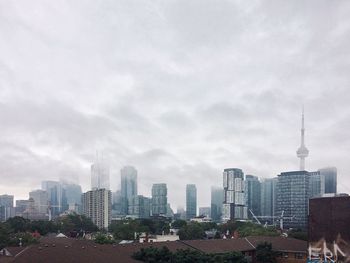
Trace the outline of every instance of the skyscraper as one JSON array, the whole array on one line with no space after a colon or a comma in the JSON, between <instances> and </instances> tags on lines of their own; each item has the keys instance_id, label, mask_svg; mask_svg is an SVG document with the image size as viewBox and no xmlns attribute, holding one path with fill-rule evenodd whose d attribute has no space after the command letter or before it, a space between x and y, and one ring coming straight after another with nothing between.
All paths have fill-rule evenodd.
<instances>
[{"instance_id":1,"label":"skyscraper","mask_svg":"<svg viewBox=\"0 0 350 263\"><path fill-rule=\"evenodd\" d=\"M309 180L310 176L307 171L292 171L290 172L285 172L278 175L277 190L277 215L281 216L283 211L284 216L283 221L285 229L290 228L296 228L307 229L308 201L310 196L309 191Z\"/></svg>"},{"instance_id":2,"label":"skyscraper","mask_svg":"<svg viewBox=\"0 0 350 263\"><path fill-rule=\"evenodd\" d=\"M61 183L57 181L42 181L42 190L44 190L47 192L48 196L49 203L51 207L51 210L52 216L56 216L65 211L68 209L67 199L66 196L66 192Z\"/></svg>"},{"instance_id":3,"label":"skyscraper","mask_svg":"<svg viewBox=\"0 0 350 263\"><path fill-rule=\"evenodd\" d=\"M75 205L73 204L81 205L81 200L82 190L80 185L68 183L64 183L66 184L63 184L63 188L64 188L66 192L66 196L68 205Z\"/></svg>"},{"instance_id":4,"label":"skyscraper","mask_svg":"<svg viewBox=\"0 0 350 263\"><path fill-rule=\"evenodd\" d=\"M324 175L321 174L320 171L315 171L317 172L309 172L309 177L310 175L309 182L309 196L310 198L314 197L318 197L322 196L325 192L325 179Z\"/></svg>"},{"instance_id":5,"label":"skyscraper","mask_svg":"<svg viewBox=\"0 0 350 263\"><path fill-rule=\"evenodd\" d=\"M305 144L305 135L304 118L304 107L303 109L302 114L302 118L301 135L301 146L298 148L297 153L297 157L300 158L300 166L299 170L302 171L306 170L305 169L305 158L308 157L309 151L306 147Z\"/></svg>"},{"instance_id":6,"label":"skyscraper","mask_svg":"<svg viewBox=\"0 0 350 263\"><path fill-rule=\"evenodd\" d=\"M43 214L47 214L48 212L48 207L49 203L47 191L43 190L38 189L40 190L36 190L29 192L29 198L32 198L34 201L34 207L37 212Z\"/></svg>"},{"instance_id":7,"label":"skyscraper","mask_svg":"<svg viewBox=\"0 0 350 263\"><path fill-rule=\"evenodd\" d=\"M137 194L137 171L134 167L130 166L126 166L121 169L121 200L122 204L121 206L123 210L122 213L124 214L128 214L128 203L131 197L138 195Z\"/></svg>"},{"instance_id":8,"label":"skyscraper","mask_svg":"<svg viewBox=\"0 0 350 263\"><path fill-rule=\"evenodd\" d=\"M92 190L82 194L82 213L86 216L90 218L95 225L100 229L107 229L111 221L111 191L101 188L103 189L98 189Z\"/></svg>"},{"instance_id":9,"label":"skyscraper","mask_svg":"<svg viewBox=\"0 0 350 263\"><path fill-rule=\"evenodd\" d=\"M11 217L13 217L15 213L14 207L13 205L14 201L14 197L15 196L11 195L3 194L5 195L0 195L0 222L3 221L5 221Z\"/></svg>"},{"instance_id":10,"label":"skyscraper","mask_svg":"<svg viewBox=\"0 0 350 263\"><path fill-rule=\"evenodd\" d=\"M196 217L197 211L197 192L196 185L192 184L187 184L186 187L186 216L187 220L191 220L189 219Z\"/></svg>"},{"instance_id":11,"label":"skyscraper","mask_svg":"<svg viewBox=\"0 0 350 263\"><path fill-rule=\"evenodd\" d=\"M248 217L252 219L252 215L250 211L252 211L256 216L261 215L261 185L258 177L256 176L250 175L246 175L245 182L245 190L244 190L246 205L248 210L250 210L248 213Z\"/></svg>"},{"instance_id":12,"label":"skyscraper","mask_svg":"<svg viewBox=\"0 0 350 263\"><path fill-rule=\"evenodd\" d=\"M145 197L141 195L134 195L129 199L128 214L136 218L149 218L150 216L150 198Z\"/></svg>"},{"instance_id":13,"label":"skyscraper","mask_svg":"<svg viewBox=\"0 0 350 263\"><path fill-rule=\"evenodd\" d=\"M102 158L100 160L98 156L96 156L96 160L95 161L91 166L91 188L92 190L97 189L105 189L110 190L109 166L107 162L107 161Z\"/></svg>"},{"instance_id":14,"label":"skyscraper","mask_svg":"<svg viewBox=\"0 0 350 263\"><path fill-rule=\"evenodd\" d=\"M152 214L153 216L160 215L166 215L167 213L167 185L164 183L160 183L162 184L153 184L152 189Z\"/></svg>"},{"instance_id":15,"label":"skyscraper","mask_svg":"<svg viewBox=\"0 0 350 263\"><path fill-rule=\"evenodd\" d=\"M199 207L199 216L202 216L209 217L210 219L211 215L211 207Z\"/></svg>"},{"instance_id":16,"label":"skyscraper","mask_svg":"<svg viewBox=\"0 0 350 263\"><path fill-rule=\"evenodd\" d=\"M266 221L272 224L275 221L274 216L276 216L276 212L277 192L277 182L278 178L266 178L261 181L261 215L265 217L266 217Z\"/></svg>"},{"instance_id":17,"label":"skyscraper","mask_svg":"<svg viewBox=\"0 0 350 263\"><path fill-rule=\"evenodd\" d=\"M224 170L223 175L224 200L222 212L222 219L225 221L233 219L247 219L247 207L245 206L244 195L244 175L242 170L237 168L229 168Z\"/></svg>"},{"instance_id":18,"label":"skyscraper","mask_svg":"<svg viewBox=\"0 0 350 263\"><path fill-rule=\"evenodd\" d=\"M224 191L222 187L211 187L211 217L213 221L220 221L221 219L222 213L222 209L224 198Z\"/></svg>"},{"instance_id":19,"label":"skyscraper","mask_svg":"<svg viewBox=\"0 0 350 263\"><path fill-rule=\"evenodd\" d=\"M327 168L323 168L318 170L323 177L324 175L325 185L324 193L337 193L337 168L335 167L329 167Z\"/></svg>"}]
</instances>

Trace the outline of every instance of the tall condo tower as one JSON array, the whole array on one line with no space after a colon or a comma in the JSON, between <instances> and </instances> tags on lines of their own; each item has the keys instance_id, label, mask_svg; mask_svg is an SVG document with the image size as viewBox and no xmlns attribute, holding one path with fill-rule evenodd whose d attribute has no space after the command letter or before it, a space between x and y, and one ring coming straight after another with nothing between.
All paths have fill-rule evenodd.
<instances>
[{"instance_id":1,"label":"tall condo tower","mask_svg":"<svg viewBox=\"0 0 350 263\"><path fill-rule=\"evenodd\" d=\"M91 188L92 190L101 189L105 189L110 190L109 166L107 162L103 157L103 155L100 159L97 153L96 154L96 160L91 166Z\"/></svg>"},{"instance_id":2,"label":"tall condo tower","mask_svg":"<svg viewBox=\"0 0 350 263\"><path fill-rule=\"evenodd\" d=\"M302 114L302 119L301 136L301 145L297 151L297 157L300 158L300 171L304 171L305 169L305 158L308 157L309 153L309 151L306 147L304 143L305 137L304 117L304 109L303 107Z\"/></svg>"}]
</instances>

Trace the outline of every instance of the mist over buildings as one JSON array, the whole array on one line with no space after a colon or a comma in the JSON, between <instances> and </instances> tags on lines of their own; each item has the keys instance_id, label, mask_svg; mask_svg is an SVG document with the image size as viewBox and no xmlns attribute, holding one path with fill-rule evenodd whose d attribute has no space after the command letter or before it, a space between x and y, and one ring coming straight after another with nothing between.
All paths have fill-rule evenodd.
<instances>
[{"instance_id":1,"label":"mist over buildings","mask_svg":"<svg viewBox=\"0 0 350 263\"><path fill-rule=\"evenodd\" d=\"M28 191L39 188L42 180L62 180L81 184L85 192L90 186L91 175L90 170L97 150L103 153L110 166L110 186L113 191L120 187L120 169L127 164L138 169L138 187L141 194L150 195L152 183L167 183L169 200L174 208L185 203L186 184L196 184L200 207L209 203L211 185L222 185L222 170L227 167L240 167L246 173L268 178L276 175L283 171L297 170L300 164L295 152L300 143L300 120L302 104L305 108L305 141L310 152L306 162L306 169L312 170L335 165L338 170L338 192L349 192L350 114L349 66L350 56L350 3L345 1L287 1L271 1L263 3L259 1L128 1L15 1L1 1L0 9L0 192L13 194L18 198L27 198Z\"/></svg>"}]
</instances>

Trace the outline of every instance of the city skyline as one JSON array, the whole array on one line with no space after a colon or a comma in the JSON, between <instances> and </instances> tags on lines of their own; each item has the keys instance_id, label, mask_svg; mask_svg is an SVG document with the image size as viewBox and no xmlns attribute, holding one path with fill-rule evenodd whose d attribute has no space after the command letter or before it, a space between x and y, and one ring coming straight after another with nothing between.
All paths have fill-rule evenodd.
<instances>
[{"instance_id":1,"label":"city skyline","mask_svg":"<svg viewBox=\"0 0 350 263\"><path fill-rule=\"evenodd\" d=\"M166 183L168 187L168 199L173 208L185 204L185 186L190 183L196 184L198 195L198 208L210 205L210 186L222 186L222 170L228 167L238 167L248 174L269 179L285 171L299 170L299 161L294 152L300 144L300 112L302 103L305 107L306 144L311 153L307 156L306 171L314 171L326 167L335 166L338 172L338 192L350 192L348 157L350 146L348 133L350 113L348 102L350 98L348 68L349 17L350 3L338 2L331 5L321 1L311 6L307 3L275 3L271 6L257 3L198 2L144 3L132 4L123 2L103 4L87 1L78 5L71 3L23 3L9 2L2 5L0 34L7 40L1 42L0 55L0 179L0 194L14 195L16 200L26 199L30 191L39 189L42 180L61 180L81 184L83 193L90 190L91 178L90 168L97 150L102 152L110 165L110 187L113 192L120 188L120 169L126 165L133 165L138 171L138 194L150 197L153 183Z\"/></svg>"}]
</instances>

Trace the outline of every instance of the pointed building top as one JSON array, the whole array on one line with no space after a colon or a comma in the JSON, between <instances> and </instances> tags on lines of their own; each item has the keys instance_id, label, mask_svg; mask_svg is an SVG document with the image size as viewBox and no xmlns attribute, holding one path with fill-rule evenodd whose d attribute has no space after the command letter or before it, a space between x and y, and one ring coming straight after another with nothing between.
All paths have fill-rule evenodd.
<instances>
[{"instance_id":1,"label":"pointed building top","mask_svg":"<svg viewBox=\"0 0 350 263\"><path fill-rule=\"evenodd\" d=\"M297 157L300 158L300 171L305 170L305 159L308 155L309 154L309 150L306 148L305 143L305 134L304 117L304 104L302 107L302 115L301 132L301 144L298 150L297 151Z\"/></svg>"}]
</instances>

